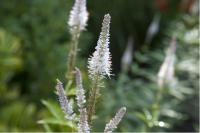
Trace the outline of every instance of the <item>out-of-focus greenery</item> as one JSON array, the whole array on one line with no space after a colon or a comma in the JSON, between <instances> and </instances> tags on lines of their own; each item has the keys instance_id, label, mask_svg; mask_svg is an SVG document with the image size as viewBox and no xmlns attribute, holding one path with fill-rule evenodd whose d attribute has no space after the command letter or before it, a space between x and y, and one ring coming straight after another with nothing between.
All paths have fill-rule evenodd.
<instances>
[{"instance_id":1,"label":"out-of-focus greenery","mask_svg":"<svg viewBox=\"0 0 200 133\"><path fill-rule=\"evenodd\" d=\"M198 27L198 19L197 14L194 13L190 14L180 14L172 21L166 25L167 30L164 30L163 39L157 42L160 46L151 49L147 51L146 49L134 52L134 59L131 67L129 73L125 73L121 72L118 76L117 80L112 81L108 89L103 92L105 93L102 104L107 111L100 114L101 121L105 116L109 118L108 112L113 115L113 108L115 109L124 104L127 108L126 120L122 121L121 127L120 131L137 131L185 131L190 131L192 130L198 132L199 116L198 110L199 106L198 104L199 96L198 92L199 86L198 82L199 80L199 74L198 70L199 56ZM168 46L170 42L169 39L173 36L177 37L177 55L175 67L175 75L176 79L172 81L171 86L164 89L159 109L160 117L158 122L153 121L154 113L153 107L157 91L159 91L157 83L157 74L160 66L164 59L164 49ZM101 124L97 123L96 127ZM163 50L160 50L161 47Z\"/></svg>"},{"instance_id":2,"label":"out-of-focus greenery","mask_svg":"<svg viewBox=\"0 0 200 133\"><path fill-rule=\"evenodd\" d=\"M23 61L21 57L22 53L21 46L21 40L16 36L15 36L4 29L0 29L0 67L0 95L1 99L0 104L1 108L0 113L0 131L20 131L21 129L33 131L38 131L37 126L34 121L38 119L33 119L32 116L34 116L36 112L36 108L34 104L32 102L28 103L25 97L20 97L21 95L19 90L20 86L19 82L15 81L13 81L13 77L19 73L23 68Z\"/></svg>"},{"instance_id":3,"label":"out-of-focus greenery","mask_svg":"<svg viewBox=\"0 0 200 133\"><path fill-rule=\"evenodd\" d=\"M198 82L199 78L198 65L199 58L198 49L199 45L198 34L198 14L192 13L185 10L180 10L180 4L183 0L163 0L169 2L165 10L157 7L156 4L159 0L146 1L147 0L88 0L88 10L90 14L87 30L81 34L78 56L77 66L81 69L83 76L84 88L89 88L89 82L87 76L87 59L93 51L97 41L103 16L106 13L110 13L112 18L111 23L111 42L110 46L112 55L113 69L114 76L106 81L97 109L97 114L93 128L97 131L102 131L106 123L112 117L119 107L123 106L127 106L127 113L119 126L118 131L199 131L199 103ZM68 49L70 41L70 36L68 30L67 23L69 12L73 4L73 0L1 0L0 5L0 90L0 131L74 131L75 125L65 120L58 103L55 93L55 79L57 78L65 82L67 95L72 99L75 93L73 85L66 81L65 75L66 69ZM158 88L156 83L158 70L164 59L165 54L164 50L168 47L170 38L175 35L177 38L177 56L175 68L175 74L176 80L175 86L164 89L160 113L159 122L152 124L151 117L153 112L152 105ZM120 66L120 59L125 49L129 35L134 38L133 62L128 72L122 72ZM161 21L159 31L150 44L144 42L147 30L155 14L161 14ZM44 128L40 125L43 124Z\"/></svg>"}]
</instances>

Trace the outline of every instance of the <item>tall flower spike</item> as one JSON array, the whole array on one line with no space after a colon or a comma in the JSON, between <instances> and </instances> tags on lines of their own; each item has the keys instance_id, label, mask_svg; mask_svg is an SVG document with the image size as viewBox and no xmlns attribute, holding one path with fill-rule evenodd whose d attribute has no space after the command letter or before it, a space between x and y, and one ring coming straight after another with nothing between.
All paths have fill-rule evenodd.
<instances>
[{"instance_id":1,"label":"tall flower spike","mask_svg":"<svg viewBox=\"0 0 200 133\"><path fill-rule=\"evenodd\" d=\"M70 116L73 114L72 106L71 105L68 100L66 95L65 94L65 93L62 82L57 79L57 83L56 87L57 93L59 99L60 105L65 114L65 115Z\"/></svg>"},{"instance_id":2,"label":"tall flower spike","mask_svg":"<svg viewBox=\"0 0 200 133\"><path fill-rule=\"evenodd\" d=\"M159 14L155 14L152 21L149 26L146 34L145 43L149 44L153 41L152 40L158 32L159 30L161 15Z\"/></svg>"},{"instance_id":3,"label":"tall flower spike","mask_svg":"<svg viewBox=\"0 0 200 133\"><path fill-rule=\"evenodd\" d=\"M76 89L77 87L76 91L76 95L77 103L79 107L79 108L83 108L85 101L86 103L85 96L85 92L83 88L82 83L81 73L79 69L77 67L76 69Z\"/></svg>"},{"instance_id":4,"label":"tall flower spike","mask_svg":"<svg viewBox=\"0 0 200 133\"><path fill-rule=\"evenodd\" d=\"M110 121L107 125L106 123L106 126L104 130L104 133L112 133L113 130L117 128L117 126L123 117L126 111L126 107L124 107L120 108L120 110L116 113L115 117L111 120Z\"/></svg>"},{"instance_id":5,"label":"tall flower spike","mask_svg":"<svg viewBox=\"0 0 200 133\"><path fill-rule=\"evenodd\" d=\"M166 56L164 61L160 68L159 72L158 73L158 85L161 87L163 87L164 84L169 83L171 82L169 81L172 81L174 77L174 66L175 60L176 44L176 39L177 38L173 37L170 44L169 48L167 50Z\"/></svg>"},{"instance_id":6,"label":"tall flower spike","mask_svg":"<svg viewBox=\"0 0 200 133\"><path fill-rule=\"evenodd\" d=\"M132 63L133 53L132 55L133 52L134 40L132 36L129 36L126 48L123 55L121 59L121 67L123 72L127 72L130 67Z\"/></svg>"},{"instance_id":7,"label":"tall flower spike","mask_svg":"<svg viewBox=\"0 0 200 133\"><path fill-rule=\"evenodd\" d=\"M76 28L81 31L86 29L84 28L87 26L88 14L86 7L86 0L75 0L74 6L73 7L71 11L70 10L70 14L68 24L70 27L70 29L72 33L75 27L76 30Z\"/></svg>"},{"instance_id":8,"label":"tall flower spike","mask_svg":"<svg viewBox=\"0 0 200 133\"><path fill-rule=\"evenodd\" d=\"M88 123L87 112L85 107L84 109L84 103L86 102L85 98L85 94L82 84L81 72L80 71L77 67L76 70L76 95L77 103L79 108L80 116L78 124L78 133L90 133L90 129Z\"/></svg>"},{"instance_id":9,"label":"tall flower spike","mask_svg":"<svg viewBox=\"0 0 200 133\"><path fill-rule=\"evenodd\" d=\"M86 108L78 110L80 111L80 116L78 124L78 133L90 133L90 129L88 124L87 113Z\"/></svg>"},{"instance_id":10,"label":"tall flower spike","mask_svg":"<svg viewBox=\"0 0 200 133\"><path fill-rule=\"evenodd\" d=\"M104 19L102 25L100 36L97 43L96 50L93 54L91 58L90 56L88 63L89 75L91 79L93 79L98 75L102 78L107 75L110 76L111 74L111 58L109 50L109 36L110 22L111 18L109 14L106 14L104 17Z\"/></svg>"}]
</instances>

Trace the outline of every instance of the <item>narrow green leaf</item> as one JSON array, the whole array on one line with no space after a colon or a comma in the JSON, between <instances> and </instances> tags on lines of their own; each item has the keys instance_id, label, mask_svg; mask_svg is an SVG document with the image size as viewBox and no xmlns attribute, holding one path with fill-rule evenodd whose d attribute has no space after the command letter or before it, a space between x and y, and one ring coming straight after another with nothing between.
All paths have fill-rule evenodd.
<instances>
[{"instance_id":1,"label":"narrow green leaf","mask_svg":"<svg viewBox=\"0 0 200 133\"><path fill-rule=\"evenodd\" d=\"M58 108L60 107L56 105L50 102L51 101L42 100L42 102L48 109L53 116L60 120L63 120L64 119L64 115L61 109L62 108Z\"/></svg>"}]
</instances>

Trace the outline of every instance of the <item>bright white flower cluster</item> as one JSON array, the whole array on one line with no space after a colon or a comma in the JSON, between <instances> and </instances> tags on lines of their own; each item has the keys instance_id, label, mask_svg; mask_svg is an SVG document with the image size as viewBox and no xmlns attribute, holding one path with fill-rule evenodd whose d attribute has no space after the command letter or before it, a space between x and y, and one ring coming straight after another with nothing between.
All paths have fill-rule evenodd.
<instances>
[{"instance_id":1,"label":"bright white flower cluster","mask_svg":"<svg viewBox=\"0 0 200 133\"><path fill-rule=\"evenodd\" d=\"M126 107L124 107L120 108L120 109L116 114L114 118L110 120L111 121L107 124L106 125L105 130L104 128L104 133L112 133L112 132L116 127L117 129L117 126L120 122L124 115L126 111Z\"/></svg>"},{"instance_id":2,"label":"bright white flower cluster","mask_svg":"<svg viewBox=\"0 0 200 133\"><path fill-rule=\"evenodd\" d=\"M86 7L86 0L75 0L74 6L73 7L70 13L68 24L69 25L71 29L70 29L72 33L75 30L73 29L77 29L81 31L86 29L84 28L87 26L88 14Z\"/></svg>"},{"instance_id":3,"label":"bright white flower cluster","mask_svg":"<svg viewBox=\"0 0 200 133\"><path fill-rule=\"evenodd\" d=\"M169 48L167 50L166 56L164 61L160 68L160 69L158 73L158 84L161 88L164 84L169 83L174 79L174 70L175 58L176 54L175 56L176 48L176 39L177 38L173 37L170 44Z\"/></svg>"},{"instance_id":4,"label":"bright white flower cluster","mask_svg":"<svg viewBox=\"0 0 200 133\"><path fill-rule=\"evenodd\" d=\"M91 79L95 79L93 78L97 76L97 75L101 77L102 78L107 75L110 76L111 74L111 58L109 50L109 38L110 20L111 18L109 14L106 14L104 17L103 24L102 22L102 27L99 39L97 43L96 50L93 54L91 58L90 56L88 63L89 75Z\"/></svg>"}]
</instances>

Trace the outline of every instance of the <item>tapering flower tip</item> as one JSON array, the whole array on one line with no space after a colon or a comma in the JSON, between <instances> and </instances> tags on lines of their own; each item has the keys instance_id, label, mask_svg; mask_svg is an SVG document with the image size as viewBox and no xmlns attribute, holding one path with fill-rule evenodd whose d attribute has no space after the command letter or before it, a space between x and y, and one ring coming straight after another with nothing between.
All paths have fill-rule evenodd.
<instances>
[{"instance_id":1,"label":"tapering flower tip","mask_svg":"<svg viewBox=\"0 0 200 133\"><path fill-rule=\"evenodd\" d=\"M68 24L69 25L71 29L70 29L72 33L75 30L73 29L77 29L81 31L86 29L85 28L87 25L88 18L88 14L86 6L86 0L75 0L74 6L73 7L71 11L70 10L70 14Z\"/></svg>"},{"instance_id":2,"label":"tapering flower tip","mask_svg":"<svg viewBox=\"0 0 200 133\"><path fill-rule=\"evenodd\" d=\"M90 57L88 61L89 77L92 79L94 79L94 77L98 76L102 78L106 76L106 75L110 77L111 73L111 56L109 50L109 38L110 22L111 18L109 14L106 14L104 17L104 19L102 25L100 36L98 40L97 45L95 49L95 51L91 57Z\"/></svg>"},{"instance_id":3,"label":"tapering flower tip","mask_svg":"<svg viewBox=\"0 0 200 133\"><path fill-rule=\"evenodd\" d=\"M117 128L117 126L120 122L124 115L126 111L126 107L124 107L120 108L120 109L116 114L114 118L110 120L111 121L107 124L106 125L105 130L104 128L104 133L112 133L113 130Z\"/></svg>"},{"instance_id":4,"label":"tapering flower tip","mask_svg":"<svg viewBox=\"0 0 200 133\"><path fill-rule=\"evenodd\" d=\"M72 115L73 113L72 107L68 100L66 95L65 94L65 93L62 82L61 81L57 79L57 83L56 87L57 93L59 99L60 105L66 116L67 115Z\"/></svg>"},{"instance_id":5,"label":"tapering flower tip","mask_svg":"<svg viewBox=\"0 0 200 133\"><path fill-rule=\"evenodd\" d=\"M90 133L90 130L87 118L87 113L86 108L82 109L80 111L80 116L78 124L78 133Z\"/></svg>"},{"instance_id":6,"label":"tapering flower tip","mask_svg":"<svg viewBox=\"0 0 200 133\"><path fill-rule=\"evenodd\" d=\"M157 33L158 33L160 24L161 15L160 14L156 14L155 16L154 14L154 17L147 31L146 38L145 39L145 43L149 44L150 42L151 44L152 40Z\"/></svg>"},{"instance_id":7,"label":"tapering flower tip","mask_svg":"<svg viewBox=\"0 0 200 133\"><path fill-rule=\"evenodd\" d=\"M163 87L163 85L171 82L174 78L174 68L175 60L176 54L175 56L176 48L176 39L177 38L173 37L170 44L169 48L167 49L166 56L163 63L160 68L159 72L158 73L158 85L161 87Z\"/></svg>"},{"instance_id":8,"label":"tapering flower tip","mask_svg":"<svg viewBox=\"0 0 200 133\"><path fill-rule=\"evenodd\" d=\"M82 84L81 72L80 71L78 68L74 68L76 69L76 95L77 103L80 109L83 108L85 101L86 103L85 96L85 92L83 87Z\"/></svg>"},{"instance_id":9,"label":"tapering flower tip","mask_svg":"<svg viewBox=\"0 0 200 133\"><path fill-rule=\"evenodd\" d=\"M133 51L134 40L132 36L131 35L128 39L128 41L127 46L121 59L121 67L123 72L127 72L132 62L133 54L132 55Z\"/></svg>"}]
</instances>

